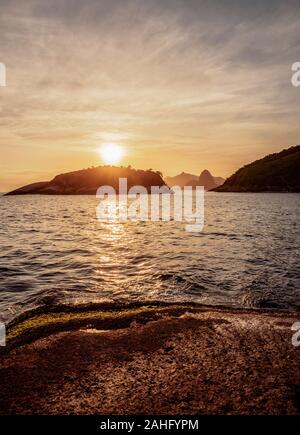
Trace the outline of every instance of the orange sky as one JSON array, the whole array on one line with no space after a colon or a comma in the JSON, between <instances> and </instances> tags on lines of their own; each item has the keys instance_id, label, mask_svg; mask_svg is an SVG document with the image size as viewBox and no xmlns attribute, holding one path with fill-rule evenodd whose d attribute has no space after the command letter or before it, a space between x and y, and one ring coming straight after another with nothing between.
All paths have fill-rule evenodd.
<instances>
[{"instance_id":1,"label":"orange sky","mask_svg":"<svg viewBox=\"0 0 300 435\"><path fill-rule=\"evenodd\" d=\"M300 89L291 87L291 64L299 59L300 6L298 1L239 1L218 2L214 1L140 0L85 1L81 0L58 1L30 0L23 2L2 0L0 21L0 61L7 65L7 87L0 87L0 191L6 191L34 181L47 180L59 173L102 164L98 149L105 142L119 143L127 150L122 164L145 169L150 167L162 171L164 175L174 175L183 171L199 174L205 167L215 175L228 176L243 164L300 142L299 103Z\"/></svg>"}]
</instances>

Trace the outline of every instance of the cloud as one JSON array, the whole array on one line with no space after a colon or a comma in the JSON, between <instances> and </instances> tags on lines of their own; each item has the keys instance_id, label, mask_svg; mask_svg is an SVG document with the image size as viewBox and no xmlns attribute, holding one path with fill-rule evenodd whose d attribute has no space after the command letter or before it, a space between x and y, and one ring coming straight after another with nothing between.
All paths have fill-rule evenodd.
<instances>
[{"instance_id":1,"label":"cloud","mask_svg":"<svg viewBox=\"0 0 300 435\"><path fill-rule=\"evenodd\" d=\"M296 142L299 135L297 124L299 93L290 84L290 65L299 58L300 5L298 1L228 1L132 0L85 0L52 1L32 0L24 1L1 1L0 31L1 47L0 60L7 65L7 88L1 88L1 125L0 146L6 150L18 141L38 147L59 145L71 150L74 144L91 149L106 132L123 136L133 147L155 148L173 145L173 149L188 149L197 152L214 146L231 155L234 148L238 162L253 143L254 154L261 145L279 147L286 131L290 130L289 140Z\"/></svg>"}]
</instances>

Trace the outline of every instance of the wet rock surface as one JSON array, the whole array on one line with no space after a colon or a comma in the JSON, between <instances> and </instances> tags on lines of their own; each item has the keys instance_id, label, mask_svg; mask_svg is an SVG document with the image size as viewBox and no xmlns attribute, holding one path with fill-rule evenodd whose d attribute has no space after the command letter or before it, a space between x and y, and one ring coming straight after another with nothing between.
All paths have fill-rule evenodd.
<instances>
[{"instance_id":1,"label":"wet rock surface","mask_svg":"<svg viewBox=\"0 0 300 435\"><path fill-rule=\"evenodd\" d=\"M208 414L300 414L300 378L300 348L293 347L291 325L298 320L297 315L224 312L214 310L195 314L187 312L179 317L173 317L169 312L166 317L143 324L133 321L129 327L106 331L93 328L58 332L12 350L6 355L1 355L0 370L0 409L2 414Z\"/></svg>"}]
</instances>

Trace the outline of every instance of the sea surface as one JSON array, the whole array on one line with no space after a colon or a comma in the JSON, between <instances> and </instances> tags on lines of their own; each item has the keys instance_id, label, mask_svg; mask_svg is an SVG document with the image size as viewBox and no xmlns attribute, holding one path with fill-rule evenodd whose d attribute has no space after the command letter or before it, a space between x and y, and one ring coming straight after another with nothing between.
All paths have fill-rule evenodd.
<instances>
[{"instance_id":1,"label":"sea surface","mask_svg":"<svg viewBox=\"0 0 300 435\"><path fill-rule=\"evenodd\" d=\"M185 224L172 220L168 222L99 222L96 217L97 198L90 196L42 196L36 195L0 197L0 319L7 322L25 311L37 307L64 303L154 301L172 302L177 301L195 302L208 305L224 305L230 307L246 307L250 308L300 310L300 258L299 251L300 233L299 229L300 195L267 193L254 194L224 193L205 193L205 226L201 233L189 233L185 231Z\"/></svg>"}]
</instances>

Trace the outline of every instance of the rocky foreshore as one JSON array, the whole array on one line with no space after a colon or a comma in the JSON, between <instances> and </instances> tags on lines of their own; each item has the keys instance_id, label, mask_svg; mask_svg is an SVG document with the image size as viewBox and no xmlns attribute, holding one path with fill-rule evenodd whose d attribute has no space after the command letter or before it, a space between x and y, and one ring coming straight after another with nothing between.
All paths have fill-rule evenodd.
<instances>
[{"instance_id":1,"label":"rocky foreshore","mask_svg":"<svg viewBox=\"0 0 300 435\"><path fill-rule=\"evenodd\" d=\"M90 309L32 314L11 325L8 329L8 345L0 355L0 414L231 414L300 414L300 348L292 345L292 324L300 320L297 314L222 309L186 305L152 306L148 305L106 310Z\"/></svg>"}]
</instances>

